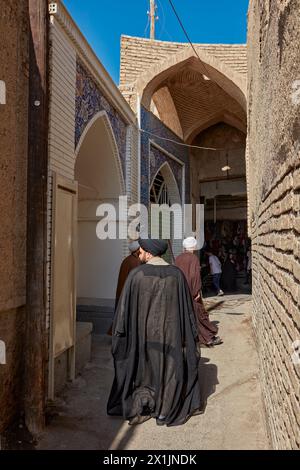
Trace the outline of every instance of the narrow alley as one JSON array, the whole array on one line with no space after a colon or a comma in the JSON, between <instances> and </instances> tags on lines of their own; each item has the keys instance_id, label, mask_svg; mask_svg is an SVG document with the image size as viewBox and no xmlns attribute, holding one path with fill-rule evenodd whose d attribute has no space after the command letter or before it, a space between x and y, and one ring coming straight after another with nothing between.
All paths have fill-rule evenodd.
<instances>
[{"instance_id":1,"label":"narrow alley","mask_svg":"<svg viewBox=\"0 0 300 470\"><path fill-rule=\"evenodd\" d=\"M31 451L34 456L45 455L37 450L103 450L96 455L115 450L300 450L300 0L234 0L220 1L140 0L105 2L97 0L0 0L0 189L0 256L0 451Z\"/></svg>"},{"instance_id":2,"label":"narrow alley","mask_svg":"<svg viewBox=\"0 0 300 470\"><path fill-rule=\"evenodd\" d=\"M51 410L52 417L38 445L38 449L83 450L108 449L117 450L152 449L163 450L191 449L195 450L208 449L257 449L261 450L269 448L259 380L258 358L255 346L251 324L251 297L247 295L238 296L210 297L206 302L212 320L219 323L220 331L225 344L211 348L201 349L201 358L200 369L202 397L207 403L203 414L192 418L183 426L166 428L156 426L155 419L138 426L130 426L121 419L108 417L106 413L106 405L113 376L113 366L110 351L110 337L105 335L94 336L92 360L73 384L68 384Z\"/></svg>"}]
</instances>

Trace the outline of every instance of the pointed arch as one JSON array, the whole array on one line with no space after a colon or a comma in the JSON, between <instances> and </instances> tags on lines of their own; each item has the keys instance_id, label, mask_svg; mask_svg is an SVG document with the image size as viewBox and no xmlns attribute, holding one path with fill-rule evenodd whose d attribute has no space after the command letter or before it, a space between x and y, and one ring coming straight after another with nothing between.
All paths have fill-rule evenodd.
<instances>
[{"instance_id":1,"label":"pointed arch","mask_svg":"<svg viewBox=\"0 0 300 470\"><path fill-rule=\"evenodd\" d=\"M196 123L189 131L186 135L186 142L191 144L195 137L200 133L206 129L218 123L223 122L231 126L236 128L242 132L246 135L247 133L247 127L238 117L233 114L228 112L226 112L219 114L215 115L214 118L208 121L204 122L199 126L199 123Z\"/></svg>"},{"instance_id":2,"label":"pointed arch","mask_svg":"<svg viewBox=\"0 0 300 470\"><path fill-rule=\"evenodd\" d=\"M160 172L167 186L170 199L171 205L176 204L182 204L180 193L176 179L170 166L168 162L164 162L159 168L156 173L152 180L150 187L151 189L158 174Z\"/></svg>"},{"instance_id":3,"label":"pointed arch","mask_svg":"<svg viewBox=\"0 0 300 470\"><path fill-rule=\"evenodd\" d=\"M99 111L87 124L76 147L75 178L78 183L78 265L77 294L79 298L90 299L91 304L94 299L108 299L111 303L114 298L118 272L124 250L124 241L113 237L101 241L97 236L97 225L100 220L97 215L97 209L101 203L107 204L108 218L115 228L116 236L119 232L120 223L118 210L119 196L126 194L121 162L117 144L108 115L105 111Z\"/></svg>"},{"instance_id":4,"label":"pointed arch","mask_svg":"<svg viewBox=\"0 0 300 470\"><path fill-rule=\"evenodd\" d=\"M105 180L111 178L111 184L114 194L122 195L126 194L125 184L121 161L117 144L113 129L110 120L106 111L102 110L96 114L87 124L80 138L75 151L75 172L83 174L86 172L84 167L88 166L85 160L88 158L91 165L90 171L96 170L101 170L100 162L102 150L105 154L102 164L104 164L105 174L100 171L93 175L99 182L94 189L99 189L103 195L103 185L101 179L106 187ZM105 165L104 160L110 156L114 157Z\"/></svg>"}]
</instances>

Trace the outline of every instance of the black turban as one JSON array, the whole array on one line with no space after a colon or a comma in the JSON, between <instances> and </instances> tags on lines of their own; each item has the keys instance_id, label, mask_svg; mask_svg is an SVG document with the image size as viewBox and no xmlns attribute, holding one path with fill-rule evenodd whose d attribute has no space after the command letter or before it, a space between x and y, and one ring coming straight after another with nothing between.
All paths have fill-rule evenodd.
<instances>
[{"instance_id":1,"label":"black turban","mask_svg":"<svg viewBox=\"0 0 300 470\"><path fill-rule=\"evenodd\" d=\"M168 244L166 241L157 239L143 239L139 238L139 244L142 249L147 252L153 255L154 256L161 256L166 252L168 248Z\"/></svg>"}]
</instances>

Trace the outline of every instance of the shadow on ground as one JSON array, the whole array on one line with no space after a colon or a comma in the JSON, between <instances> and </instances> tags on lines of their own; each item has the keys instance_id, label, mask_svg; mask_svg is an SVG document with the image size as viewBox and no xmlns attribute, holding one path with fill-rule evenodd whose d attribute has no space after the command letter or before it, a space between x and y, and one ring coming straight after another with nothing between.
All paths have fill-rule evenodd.
<instances>
[{"instance_id":1,"label":"shadow on ground","mask_svg":"<svg viewBox=\"0 0 300 470\"><path fill-rule=\"evenodd\" d=\"M202 401L202 410L204 413L206 408L208 399L216 390L216 386L219 384L217 374L218 376L218 370L216 365L210 363L210 359L202 356L200 360L199 371L200 382L200 386Z\"/></svg>"},{"instance_id":2,"label":"shadow on ground","mask_svg":"<svg viewBox=\"0 0 300 470\"><path fill-rule=\"evenodd\" d=\"M38 445L38 449L76 450L135 450L140 449L173 450L178 449L195 450L266 449L268 446L258 373L258 360L251 328L251 297L243 296L225 296L225 298L204 299L205 305L209 308L212 322L219 322L220 334L224 341L222 345L212 348L202 348L200 364L200 384L203 401L202 406L204 412L200 415L191 418L185 425L172 427L157 426L153 419L137 426L130 426L120 418L107 417L106 406L113 378L113 365L110 349L111 338L105 335L93 336L93 355L92 360L73 384L68 385L53 409L50 422Z\"/></svg>"}]
</instances>

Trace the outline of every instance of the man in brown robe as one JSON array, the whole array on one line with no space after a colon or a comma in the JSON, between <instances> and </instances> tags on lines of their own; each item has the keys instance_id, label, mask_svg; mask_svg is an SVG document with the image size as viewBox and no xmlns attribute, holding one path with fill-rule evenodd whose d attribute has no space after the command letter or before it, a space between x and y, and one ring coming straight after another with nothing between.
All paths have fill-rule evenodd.
<instances>
[{"instance_id":1,"label":"man in brown robe","mask_svg":"<svg viewBox=\"0 0 300 470\"><path fill-rule=\"evenodd\" d=\"M183 241L183 245L186 251L176 258L175 264L184 274L187 280L193 300L195 314L197 321L198 331L200 343L206 346L211 347L222 343L222 340L217 335L218 331L218 327L211 322L208 314L203 303L201 291L202 285L200 271L201 269L199 259L194 253L197 248L197 240L193 237L189 237Z\"/></svg>"},{"instance_id":2,"label":"man in brown robe","mask_svg":"<svg viewBox=\"0 0 300 470\"><path fill-rule=\"evenodd\" d=\"M140 246L138 241L131 241L128 246L130 252L130 255L125 258L121 264L118 279L115 302L115 312L125 283L130 272L135 268L141 265L142 263L139 258ZM112 324L107 333L108 335L112 336Z\"/></svg>"},{"instance_id":3,"label":"man in brown robe","mask_svg":"<svg viewBox=\"0 0 300 470\"><path fill-rule=\"evenodd\" d=\"M139 245L138 241L134 241L129 243L128 247L131 254L125 258L121 264L119 274L117 288L116 292L115 307L116 309L122 290L127 278L130 271L142 264L139 258L140 245Z\"/></svg>"}]
</instances>

